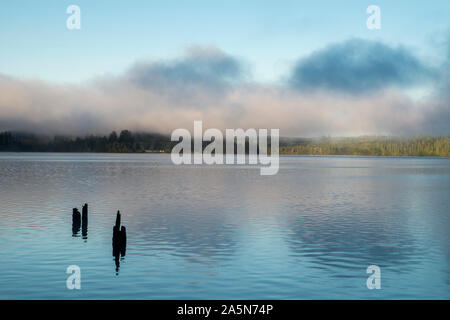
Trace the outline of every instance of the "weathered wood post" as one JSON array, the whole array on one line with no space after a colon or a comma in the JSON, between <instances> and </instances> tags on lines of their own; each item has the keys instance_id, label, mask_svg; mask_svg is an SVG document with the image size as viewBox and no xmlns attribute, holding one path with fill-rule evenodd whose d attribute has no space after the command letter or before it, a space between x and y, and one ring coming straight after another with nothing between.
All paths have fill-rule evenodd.
<instances>
[{"instance_id":1,"label":"weathered wood post","mask_svg":"<svg viewBox=\"0 0 450 320\"><path fill-rule=\"evenodd\" d=\"M121 219L121 215L119 210L118 209L116 219L116 224L115 224L120 230Z\"/></svg>"},{"instance_id":2,"label":"weathered wood post","mask_svg":"<svg viewBox=\"0 0 450 320\"><path fill-rule=\"evenodd\" d=\"M123 226L121 227L120 236L120 250L121 256L125 256L126 252L126 243L127 241L126 230L125 226Z\"/></svg>"},{"instance_id":3,"label":"weathered wood post","mask_svg":"<svg viewBox=\"0 0 450 320\"><path fill-rule=\"evenodd\" d=\"M115 226L113 228L113 237L112 241L113 249L113 255L116 259L117 258L121 255L121 256L125 256L126 252L126 243L127 241L126 230L125 226L121 226L121 216L120 211L117 211L116 222Z\"/></svg>"},{"instance_id":4,"label":"weathered wood post","mask_svg":"<svg viewBox=\"0 0 450 320\"><path fill-rule=\"evenodd\" d=\"M88 217L88 205L89 204L85 203L82 208L82 221L87 223Z\"/></svg>"},{"instance_id":5,"label":"weathered wood post","mask_svg":"<svg viewBox=\"0 0 450 320\"><path fill-rule=\"evenodd\" d=\"M74 236L79 232L81 224L81 215L77 208L73 208L72 221L72 228L73 236Z\"/></svg>"},{"instance_id":6,"label":"weathered wood post","mask_svg":"<svg viewBox=\"0 0 450 320\"><path fill-rule=\"evenodd\" d=\"M82 235L84 239L87 239L88 220L88 205L89 204L85 203L82 208Z\"/></svg>"},{"instance_id":7,"label":"weathered wood post","mask_svg":"<svg viewBox=\"0 0 450 320\"><path fill-rule=\"evenodd\" d=\"M112 240L113 252L113 256L117 258L120 254L120 228L121 218L120 211L117 211L116 222L113 228L113 236Z\"/></svg>"}]
</instances>

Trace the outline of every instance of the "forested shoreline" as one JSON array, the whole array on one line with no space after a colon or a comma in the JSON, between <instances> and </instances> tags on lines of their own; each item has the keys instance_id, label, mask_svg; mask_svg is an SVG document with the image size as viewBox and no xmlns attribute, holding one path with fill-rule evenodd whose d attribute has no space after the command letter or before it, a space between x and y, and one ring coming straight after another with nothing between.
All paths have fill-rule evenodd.
<instances>
[{"instance_id":1,"label":"forested shoreline","mask_svg":"<svg viewBox=\"0 0 450 320\"><path fill-rule=\"evenodd\" d=\"M395 137L365 136L363 137L333 138L326 137L310 139L302 138L280 138L280 154L289 155L333 155L378 156L427 156L450 157L450 136ZM152 133L134 133L124 129L119 135L115 132L104 136L89 135L84 137L56 136L47 136L14 132L0 132L0 151L7 152L75 152L122 153L170 152L176 142L170 141L170 136Z\"/></svg>"},{"instance_id":2,"label":"forested shoreline","mask_svg":"<svg viewBox=\"0 0 450 320\"><path fill-rule=\"evenodd\" d=\"M148 133L133 133L127 130L122 130L119 135L114 131L107 136L100 136L88 135L83 137L59 136L57 135L52 137L25 133L20 133L4 132L0 133L0 151L25 152L87 152L110 153L131 153L154 152L169 152L176 142L171 142L169 137L164 135Z\"/></svg>"},{"instance_id":3,"label":"forested shoreline","mask_svg":"<svg viewBox=\"0 0 450 320\"><path fill-rule=\"evenodd\" d=\"M428 136L418 137L374 137L371 136L367 137L331 138L301 139L287 139L291 141L280 142L280 154L299 155L344 155L367 156L417 156L446 157L450 157L450 137L432 137Z\"/></svg>"}]
</instances>

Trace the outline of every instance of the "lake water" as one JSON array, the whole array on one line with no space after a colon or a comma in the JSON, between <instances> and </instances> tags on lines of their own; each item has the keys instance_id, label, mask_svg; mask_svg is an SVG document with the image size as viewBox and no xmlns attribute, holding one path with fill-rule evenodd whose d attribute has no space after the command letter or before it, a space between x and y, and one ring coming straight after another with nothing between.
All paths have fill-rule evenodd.
<instances>
[{"instance_id":1,"label":"lake water","mask_svg":"<svg viewBox=\"0 0 450 320\"><path fill-rule=\"evenodd\" d=\"M252 299L450 299L450 159L337 157L280 157L280 172L274 176L261 176L258 166L173 166L168 154L26 154L0 153L0 299L18 298L23 299ZM119 208L128 236L126 256L120 259L118 270L112 252L112 228ZM89 203L88 233L72 235L72 208ZM68 290L66 267L77 264L81 270L81 290ZM370 264L381 267L381 289L368 290L366 269Z\"/></svg>"}]
</instances>

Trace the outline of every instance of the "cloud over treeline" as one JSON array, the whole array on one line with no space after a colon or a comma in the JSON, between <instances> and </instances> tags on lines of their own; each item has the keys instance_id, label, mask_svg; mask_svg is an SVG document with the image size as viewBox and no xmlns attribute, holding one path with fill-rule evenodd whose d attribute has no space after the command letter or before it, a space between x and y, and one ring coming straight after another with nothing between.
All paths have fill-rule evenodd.
<instances>
[{"instance_id":1,"label":"cloud over treeline","mask_svg":"<svg viewBox=\"0 0 450 320\"><path fill-rule=\"evenodd\" d=\"M170 61L138 62L121 75L93 79L83 85L60 85L32 79L18 79L0 75L0 130L28 131L51 134L105 134L113 130L125 129L166 133L180 127L192 129L193 120L203 120L204 127L227 128L278 128L283 136L351 135L372 134L450 134L447 124L450 119L448 90L450 81L448 69L436 70L428 66L404 48L394 48L380 43L363 40L350 40L340 44L331 45L298 60L285 84L265 84L250 79L246 66L238 59L214 48L197 48L188 52L184 57ZM434 89L424 99L413 99L404 91L423 83L432 83Z\"/></svg>"}]
</instances>

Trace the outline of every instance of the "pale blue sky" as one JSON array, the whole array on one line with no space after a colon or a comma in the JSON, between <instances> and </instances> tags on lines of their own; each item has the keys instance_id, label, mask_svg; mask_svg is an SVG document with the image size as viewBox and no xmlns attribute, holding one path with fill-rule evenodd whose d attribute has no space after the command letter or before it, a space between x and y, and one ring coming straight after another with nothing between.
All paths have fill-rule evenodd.
<instances>
[{"instance_id":1,"label":"pale blue sky","mask_svg":"<svg viewBox=\"0 0 450 320\"><path fill-rule=\"evenodd\" d=\"M288 70L297 59L333 42L340 42L353 37L376 39L388 44L401 44L411 47L418 56L432 61L442 56L443 42L450 26L450 0L422 1L365 1L361 0L343 1L260 1L211 0L119 1L78 0L66 1L31 1L17 0L0 2L0 73L22 78L37 78L58 82L81 82L103 74L120 74L138 60L149 60L170 59L182 56L190 46L213 46L246 61L256 81L276 81ZM81 7L81 30L70 31L66 27L66 7L72 3ZM381 9L381 30L371 31L366 28L366 7L376 3Z\"/></svg>"}]
</instances>

